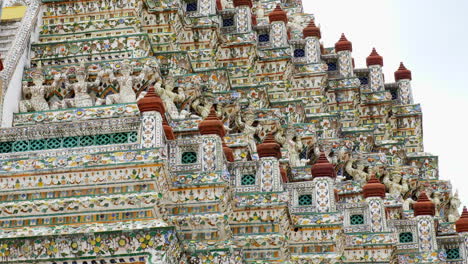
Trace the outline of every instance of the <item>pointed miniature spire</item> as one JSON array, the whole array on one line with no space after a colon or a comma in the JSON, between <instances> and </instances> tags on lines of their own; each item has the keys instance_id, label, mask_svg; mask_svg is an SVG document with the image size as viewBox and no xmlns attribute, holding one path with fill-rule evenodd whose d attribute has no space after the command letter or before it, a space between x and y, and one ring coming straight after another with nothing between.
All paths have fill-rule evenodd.
<instances>
[{"instance_id":1,"label":"pointed miniature spire","mask_svg":"<svg viewBox=\"0 0 468 264\"><path fill-rule=\"evenodd\" d=\"M466 206L464 206L462 213L460 217L456 222L455 224L456 226L456 231L459 233L468 232L468 211Z\"/></svg>"},{"instance_id":2,"label":"pointed miniature spire","mask_svg":"<svg viewBox=\"0 0 468 264\"><path fill-rule=\"evenodd\" d=\"M283 183L285 183L289 182L288 175L287 177L287 172L281 165L280 168L280 172Z\"/></svg>"},{"instance_id":3,"label":"pointed miniature spire","mask_svg":"<svg viewBox=\"0 0 468 264\"><path fill-rule=\"evenodd\" d=\"M336 43L335 44L335 52L344 51L352 51L352 43L349 41L347 39L344 33L343 32L338 42Z\"/></svg>"},{"instance_id":4,"label":"pointed miniature spire","mask_svg":"<svg viewBox=\"0 0 468 264\"><path fill-rule=\"evenodd\" d=\"M336 177L336 173L333 164L330 163L327 158L324 152L322 152L319 157L315 164L312 166L311 170L313 178L322 177L329 177L333 178Z\"/></svg>"},{"instance_id":5,"label":"pointed miniature spire","mask_svg":"<svg viewBox=\"0 0 468 264\"><path fill-rule=\"evenodd\" d=\"M4 68L2 60L0 58L0 70L1 72Z\"/></svg>"},{"instance_id":6,"label":"pointed miniature spire","mask_svg":"<svg viewBox=\"0 0 468 264\"><path fill-rule=\"evenodd\" d=\"M223 139L222 147L223 145L223 151L227 160L230 162L234 162L235 161L233 151L230 147L229 148Z\"/></svg>"},{"instance_id":7,"label":"pointed miniature spire","mask_svg":"<svg viewBox=\"0 0 468 264\"><path fill-rule=\"evenodd\" d=\"M165 116L163 116L163 122L162 122L164 133L165 133L166 139L170 140L174 140L176 139L172 128L168 123Z\"/></svg>"},{"instance_id":8,"label":"pointed miniature spire","mask_svg":"<svg viewBox=\"0 0 468 264\"><path fill-rule=\"evenodd\" d=\"M245 6L249 6L251 9L253 5L251 0L233 0L233 3L234 7Z\"/></svg>"},{"instance_id":9,"label":"pointed miniature spire","mask_svg":"<svg viewBox=\"0 0 468 264\"><path fill-rule=\"evenodd\" d=\"M223 9L222 5L221 0L216 0L216 7L218 11L224 10Z\"/></svg>"},{"instance_id":10,"label":"pointed miniature spire","mask_svg":"<svg viewBox=\"0 0 468 264\"><path fill-rule=\"evenodd\" d=\"M260 158L267 157L274 157L278 159L282 158L281 157L281 148L279 144L275 141L273 133L269 133L265 139L261 144L257 145L257 151Z\"/></svg>"},{"instance_id":11,"label":"pointed miniature spire","mask_svg":"<svg viewBox=\"0 0 468 264\"><path fill-rule=\"evenodd\" d=\"M370 55L367 57L366 62L367 62L367 66L378 65L383 66L383 57L378 54L375 48L374 47Z\"/></svg>"},{"instance_id":12,"label":"pointed miniature spire","mask_svg":"<svg viewBox=\"0 0 468 264\"><path fill-rule=\"evenodd\" d=\"M413 205L414 212L414 216L425 215L429 215L434 216L435 214L435 204L431 201L429 199L425 192L423 190L419 196L417 201Z\"/></svg>"},{"instance_id":13,"label":"pointed miniature spire","mask_svg":"<svg viewBox=\"0 0 468 264\"><path fill-rule=\"evenodd\" d=\"M225 136L226 132L223 124L221 120L218 118L214 107L212 107L209 114L203 121L199 123L198 127L201 135L216 134L220 136L222 138Z\"/></svg>"},{"instance_id":14,"label":"pointed miniature spire","mask_svg":"<svg viewBox=\"0 0 468 264\"><path fill-rule=\"evenodd\" d=\"M282 21L285 23L289 22L288 21L287 13L283 10L279 4L277 4L276 8L271 12L268 14L270 23L277 21Z\"/></svg>"},{"instance_id":15,"label":"pointed miniature spire","mask_svg":"<svg viewBox=\"0 0 468 264\"><path fill-rule=\"evenodd\" d=\"M373 197L378 197L385 198L385 185L380 182L375 176L373 173L372 175L368 182L363 187L363 194L364 198Z\"/></svg>"},{"instance_id":16,"label":"pointed miniature spire","mask_svg":"<svg viewBox=\"0 0 468 264\"><path fill-rule=\"evenodd\" d=\"M397 71L395 73L395 81L403 80L405 79L410 80L412 79L412 75L411 71L406 68L403 63L404 62L401 62L399 67Z\"/></svg>"},{"instance_id":17,"label":"pointed miniature spire","mask_svg":"<svg viewBox=\"0 0 468 264\"><path fill-rule=\"evenodd\" d=\"M137 102L138 107L141 113L145 112L156 111L160 113L163 116L165 112L165 108L162 99L156 94L153 86L151 86L148 90L146 95L141 99Z\"/></svg>"},{"instance_id":18,"label":"pointed miniature spire","mask_svg":"<svg viewBox=\"0 0 468 264\"><path fill-rule=\"evenodd\" d=\"M321 37L321 33L320 28L318 28L315 24L313 18L309 23L303 30L303 36L304 38L311 37L316 37L320 39Z\"/></svg>"},{"instance_id":19,"label":"pointed miniature spire","mask_svg":"<svg viewBox=\"0 0 468 264\"><path fill-rule=\"evenodd\" d=\"M256 26L257 24L257 16L254 14L252 14L251 17L251 21L253 26Z\"/></svg>"}]
</instances>

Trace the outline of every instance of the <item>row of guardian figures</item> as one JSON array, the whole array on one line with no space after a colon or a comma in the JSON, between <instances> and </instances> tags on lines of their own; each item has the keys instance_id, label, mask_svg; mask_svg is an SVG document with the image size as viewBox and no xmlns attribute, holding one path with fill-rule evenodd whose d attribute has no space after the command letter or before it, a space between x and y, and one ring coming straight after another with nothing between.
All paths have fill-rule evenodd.
<instances>
[{"instance_id":1,"label":"row of guardian figures","mask_svg":"<svg viewBox=\"0 0 468 264\"><path fill-rule=\"evenodd\" d=\"M70 67L64 73L51 71L53 78L52 84L46 84L46 75L41 65L31 71L30 75L33 85L29 85L29 81L23 81L23 100L20 101L19 108L20 112L44 111L48 110L63 109L74 107L85 107L135 102L137 99L137 87L142 87L148 85L161 84L161 80L159 68L155 61L149 60L143 65L138 75L134 75L135 67L129 60L125 60L120 63L113 64L108 67L101 67L94 65L90 67L86 67L83 60L78 67ZM103 93L105 96L97 96L96 91L103 85L108 85L117 86L118 93ZM63 99L58 99L52 95L58 92L65 95ZM94 80L90 80L92 75L95 76Z\"/></svg>"}]
</instances>

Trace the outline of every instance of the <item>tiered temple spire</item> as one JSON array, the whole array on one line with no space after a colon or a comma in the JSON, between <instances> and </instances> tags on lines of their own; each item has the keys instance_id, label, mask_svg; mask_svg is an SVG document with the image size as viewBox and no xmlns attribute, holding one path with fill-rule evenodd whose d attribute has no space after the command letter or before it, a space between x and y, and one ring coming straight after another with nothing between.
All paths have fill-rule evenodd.
<instances>
[{"instance_id":1,"label":"tiered temple spire","mask_svg":"<svg viewBox=\"0 0 468 264\"><path fill-rule=\"evenodd\" d=\"M4 128L0 134L0 229L0 258L2 263L99 263L236 263L345 263L457 263L466 262L468 237L468 210L459 215L460 198L453 194L451 183L438 177L438 157L424 151L421 106L413 101L411 90L412 73L401 63L395 74L395 83L385 83L383 76L383 58L374 48L366 60L367 68L355 69L352 51L358 48L343 34L330 48L320 43L323 31L315 17L304 12L300 1L237 0L135 1L55 1L42 1L40 9L26 7L28 20L0 21L5 39L21 44L13 48L6 68L10 81L0 93L4 105L2 118L11 120L12 127ZM40 30L36 33L29 32L32 26Z\"/></svg>"}]
</instances>

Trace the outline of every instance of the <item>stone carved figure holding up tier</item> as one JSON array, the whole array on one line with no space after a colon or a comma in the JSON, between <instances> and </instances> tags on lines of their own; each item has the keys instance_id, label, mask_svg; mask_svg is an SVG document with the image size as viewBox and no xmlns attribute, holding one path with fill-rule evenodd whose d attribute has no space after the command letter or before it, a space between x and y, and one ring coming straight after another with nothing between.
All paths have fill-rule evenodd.
<instances>
[{"instance_id":1,"label":"stone carved figure holding up tier","mask_svg":"<svg viewBox=\"0 0 468 264\"><path fill-rule=\"evenodd\" d=\"M146 77L153 70L147 65L144 66L139 76L132 76L133 68L128 60L123 60L120 71L122 75L117 77L116 77L112 71L110 74L110 80L117 81L119 85L119 89L120 89L118 94L113 94L106 97L106 104L108 105L117 103L121 103L136 102L136 94L133 87L136 82L142 82Z\"/></svg>"},{"instance_id":2,"label":"stone carved figure holding up tier","mask_svg":"<svg viewBox=\"0 0 468 264\"><path fill-rule=\"evenodd\" d=\"M461 206L461 200L460 202L458 191L456 191L454 196L451 197L448 204L449 205L447 213L448 222L453 222L457 221L460 217L459 210L460 204Z\"/></svg>"},{"instance_id":3,"label":"stone carved figure holding up tier","mask_svg":"<svg viewBox=\"0 0 468 264\"><path fill-rule=\"evenodd\" d=\"M67 99L67 103L68 103L73 107L84 107L93 106L93 100L89 93L89 88L97 87L99 84L104 72L100 71L95 81L91 82L86 81L88 78L88 73L84 61L81 61L80 66L73 70L76 77L77 82L71 84L68 82L64 85L68 88L71 87L74 92L74 99Z\"/></svg>"},{"instance_id":4,"label":"stone carved figure holding up tier","mask_svg":"<svg viewBox=\"0 0 468 264\"><path fill-rule=\"evenodd\" d=\"M213 105L212 100L213 102L213 98L211 97L198 97L192 102L192 106L195 110L199 116L201 116L203 119L207 117Z\"/></svg>"},{"instance_id":5,"label":"stone carved figure holding up tier","mask_svg":"<svg viewBox=\"0 0 468 264\"><path fill-rule=\"evenodd\" d=\"M240 110L239 104L233 103L234 104L222 102L217 105L217 116L221 116L224 126L225 130L229 132L232 130L231 125L235 120Z\"/></svg>"},{"instance_id":6,"label":"stone carved figure holding up tier","mask_svg":"<svg viewBox=\"0 0 468 264\"><path fill-rule=\"evenodd\" d=\"M273 131L271 132L275 132L274 137L276 142L277 142L284 146L286 141L285 133L285 129L282 127L281 122L276 121L273 127ZM267 133L264 134L268 134L268 131Z\"/></svg>"},{"instance_id":7,"label":"stone carved figure holding up tier","mask_svg":"<svg viewBox=\"0 0 468 264\"><path fill-rule=\"evenodd\" d=\"M441 202L441 193L439 191L435 191L431 200L435 205L435 216L440 216Z\"/></svg>"},{"instance_id":8,"label":"stone carved figure holding up tier","mask_svg":"<svg viewBox=\"0 0 468 264\"><path fill-rule=\"evenodd\" d=\"M154 87L156 93L160 96L164 103L166 110L170 115L174 119L183 119L191 115L190 113L184 110L180 111L180 113L175 103L183 102L186 98L184 91L180 86L178 89L178 93L174 92L174 86L175 81L173 75L169 74L165 81L164 88L161 87L161 79L158 79Z\"/></svg>"},{"instance_id":9,"label":"stone carved figure holding up tier","mask_svg":"<svg viewBox=\"0 0 468 264\"><path fill-rule=\"evenodd\" d=\"M388 174L384 177L383 182L388 189L390 194L395 197L399 196L403 197L406 192L408 192L409 188L408 182L406 178L403 178L400 171L392 171L390 175L388 175Z\"/></svg>"},{"instance_id":10,"label":"stone carved figure holding up tier","mask_svg":"<svg viewBox=\"0 0 468 264\"><path fill-rule=\"evenodd\" d=\"M404 200L402 205L403 211L408 211L412 208L409 208L416 202L410 197L408 197L408 198Z\"/></svg>"},{"instance_id":11,"label":"stone carved figure holding up tier","mask_svg":"<svg viewBox=\"0 0 468 264\"><path fill-rule=\"evenodd\" d=\"M55 75L53 83L50 85L44 85L45 78L42 69L40 64L39 67L30 74L33 80L34 86L29 87L27 82L23 82L23 95L30 94L31 96L29 100L21 100L19 104L19 108L20 112L39 111L43 111L50 110L49 104L45 99L46 94L57 88L61 78L60 74Z\"/></svg>"},{"instance_id":12,"label":"stone carved figure holding up tier","mask_svg":"<svg viewBox=\"0 0 468 264\"><path fill-rule=\"evenodd\" d=\"M288 129L285 137L277 137L276 135L280 134L281 133L277 133L275 136L276 141L280 143L286 148L287 148L289 156L289 162L292 167L298 167L305 166L309 160L303 159L302 161L300 158L300 154L304 147L300 135L296 135L294 129Z\"/></svg>"},{"instance_id":13,"label":"stone carved figure holding up tier","mask_svg":"<svg viewBox=\"0 0 468 264\"><path fill-rule=\"evenodd\" d=\"M348 174L352 176L354 180L360 182L361 184L365 184L369 175L369 174L364 171L365 169L364 164L360 162L356 163L356 168L352 167L356 160L352 158L350 158L347 162L345 166L345 169Z\"/></svg>"},{"instance_id":14,"label":"stone carved figure holding up tier","mask_svg":"<svg viewBox=\"0 0 468 264\"><path fill-rule=\"evenodd\" d=\"M250 148L251 153L256 153L257 149L255 139L254 135L255 136L260 130L261 132L261 127L257 126L253 126L253 125L255 121L255 115L251 112L247 112L244 116L244 120L243 122L241 116L239 113L235 122L239 129L246 135L249 148Z\"/></svg>"}]
</instances>

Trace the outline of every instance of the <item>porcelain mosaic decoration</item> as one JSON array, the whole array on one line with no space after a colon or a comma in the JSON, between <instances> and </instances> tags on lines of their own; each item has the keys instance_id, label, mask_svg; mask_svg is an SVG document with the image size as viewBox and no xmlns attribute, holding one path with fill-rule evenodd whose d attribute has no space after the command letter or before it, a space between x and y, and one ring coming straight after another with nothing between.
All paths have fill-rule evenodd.
<instances>
[{"instance_id":1,"label":"porcelain mosaic decoration","mask_svg":"<svg viewBox=\"0 0 468 264\"><path fill-rule=\"evenodd\" d=\"M4 127L0 129L0 263L80 264L129 263L135 264L268 263L468 263L468 210L460 214L460 201L449 181L439 179L437 156L424 152L421 106L413 101L410 72L402 63L395 73L395 83L384 83L383 59L375 48L366 59L367 68L355 69L352 44L343 33L333 47L324 47L320 40L323 33L312 14L304 14L301 1L257 0L17 0L4 2L4 8L24 6L25 13L12 20L1 20L0 44L1 120Z\"/></svg>"}]
</instances>

